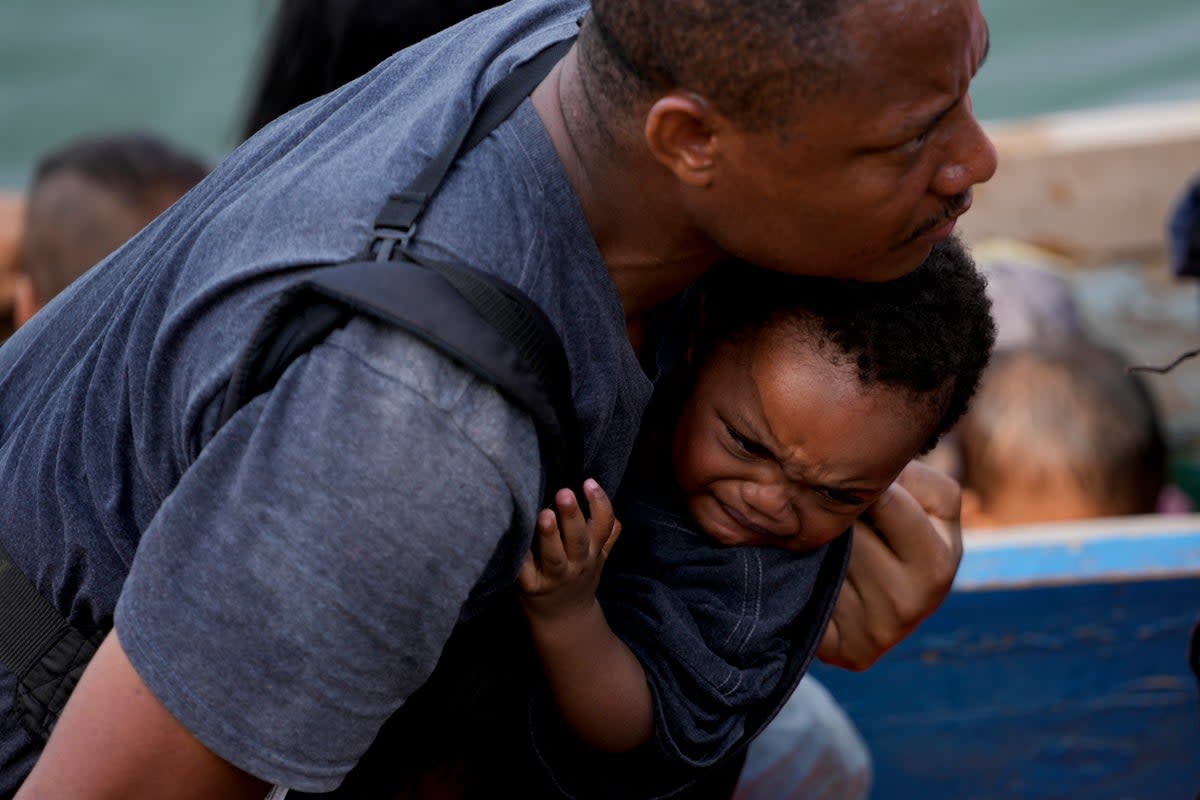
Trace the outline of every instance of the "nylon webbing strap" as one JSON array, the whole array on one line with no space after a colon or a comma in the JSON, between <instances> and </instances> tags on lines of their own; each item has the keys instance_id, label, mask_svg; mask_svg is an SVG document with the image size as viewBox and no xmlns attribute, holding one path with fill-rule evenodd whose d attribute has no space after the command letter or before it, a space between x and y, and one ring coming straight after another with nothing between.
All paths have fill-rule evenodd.
<instances>
[{"instance_id":1,"label":"nylon webbing strap","mask_svg":"<svg viewBox=\"0 0 1200 800\"><path fill-rule=\"evenodd\" d=\"M582 438L574 410L569 364L553 325L540 307L523 293L492 275L472 268L426 261L420 262L442 275L503 338L517 348L525 365L537 376L539 385L547 394L556 418L563 462L558 465L562 472L546 470L550 476L558 474L566 481L564 485L578 488L582 481Z\"/></svg>"},{"instance_id":2,"label":"nylon webbing strap","mask_svg":"<svg viewBox=\"0 0 1200 800\"><path fill-rule=\"evenodd\" d=\"M41 596L29 579L17 568L4 548L0 546L0 664L18 676L24 675L69 625L59 612Z\"/></svg>"},{"instance_id":3,"label":"nylon webbing strap","mask_svg":"<svg viewBox=\"0 0 1200 800\"><path fill-rule=\"evenodd\" d=\"M552 45L515 69L492 88L475 112L469 124L463 127L457 136L448 143L402 191L391 195L375 221L376 235L383 239L405 240L457 157L476 145L513 112L570 48L575 38L571 38ZM389 251L380 256L385 260L391 255Z\"/></svg>"},{"instance_id":4,"label":"nylon webbing strap","mask_svg":"<svg viewBox=\"0 0 1200 800\"><path fill-rule=\"evenodd\" d=\"M103 637L103 631L86 633L74 627L46 600L40 595L33 584L15 565L6 550L0 547L0 663L18 678L13 707L21 722L30 732L43 739L48 738L75 686Z\"/></svg>"}]
</instances>

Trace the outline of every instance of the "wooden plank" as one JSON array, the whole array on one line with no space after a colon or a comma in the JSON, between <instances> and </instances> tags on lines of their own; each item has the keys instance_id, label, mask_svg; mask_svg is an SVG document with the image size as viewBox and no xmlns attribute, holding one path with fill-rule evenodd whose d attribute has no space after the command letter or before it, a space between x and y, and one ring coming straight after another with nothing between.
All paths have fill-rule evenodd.
<instances>
[{"instance_id":1,"label":"wooden plank","mask_svg":"<svg viewBox=\"0 0 1200 800\"><path fill-rule=\"evenodd\" d=\"M1086 263L1104 263L1123 258L1147 259L1164 252L1166 216L1189 181L1200 172L1200 102L1182 102L1073 112L985 126L996 144L1001 164L993 180L976 188L974 208L961 220L964 237L972 243L993 237L1011 237L1040 245Z\"/></svg>"}]
</instances>

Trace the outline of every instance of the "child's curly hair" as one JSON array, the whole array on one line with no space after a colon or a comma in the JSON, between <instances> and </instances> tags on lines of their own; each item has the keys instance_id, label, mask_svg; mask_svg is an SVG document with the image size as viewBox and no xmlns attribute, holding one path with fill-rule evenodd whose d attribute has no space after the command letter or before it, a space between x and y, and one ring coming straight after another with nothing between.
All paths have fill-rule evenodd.
<instances>
[{"instance_id":1,"label":"child's curly hair","mask_svg":"<svg viewBox=\"0 0 1200 800\"><path fill-rule=\"evenodd\" d=\"M996 335L984 278L957 237L936 244L926 261L909 275L884 283L862 283L782 274L737 263L728 263L711 271L700 283L692 366L697 367L720 343L737 342L774 324L786 325L810 344L815 336L819 351L837 366L853 364L863 385L897 389L928 404L938 423L921 451L926 453L962 416L988 362Z\"/></svg>"}]
</instances>

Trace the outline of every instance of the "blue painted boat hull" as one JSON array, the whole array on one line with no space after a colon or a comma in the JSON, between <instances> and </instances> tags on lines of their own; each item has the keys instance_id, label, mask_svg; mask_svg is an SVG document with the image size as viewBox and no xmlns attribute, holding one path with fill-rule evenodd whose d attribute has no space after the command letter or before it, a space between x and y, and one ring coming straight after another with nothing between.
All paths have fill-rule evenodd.
<instances>
[{"instance_id":1,"label":"blue painted boat hull","mask_svg":"<svg viewBox=\"0 0 1200 800\"><path fill-rule=\"evenodd\" d=\"M868 672L856 674L817 665L812 670L846 709L871 747L876 776L873 798L1194 798L1200 790L1200 697L1187 661L1187 639L1200 614L1200 557L1180 559L1180 553L1200 553L1200 534L1194 527L1155 547L1153 533L1140 540L1126 534L1020 540L967 551L956 589L932 618ZM1139 547L1140 558L1130 558L1131 543L1157 550L1167 561L1156 562ZM1123 560L1132 571L1122 573L1118 566ZM1063 558L1063 547L1079 558Z\"/></svg>"}]
</instances>

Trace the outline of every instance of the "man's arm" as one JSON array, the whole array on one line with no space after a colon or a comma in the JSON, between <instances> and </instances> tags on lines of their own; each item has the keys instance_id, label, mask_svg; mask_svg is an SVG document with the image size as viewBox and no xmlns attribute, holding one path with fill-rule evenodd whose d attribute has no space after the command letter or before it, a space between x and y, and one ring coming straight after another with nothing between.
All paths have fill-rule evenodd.
<instances>
[{"instance_id":1,"label":"man's arm","mask_svg":"<svg viewBox=\"0 0 1200 800\"><path fill-rule=\"evenodd\" d=\"M960 517L960 488L952 478L922 463L913 461L868 512L869 520L855 523L853 547L848 572L818 654L822 661L852 670L865 670L903 639L938 608L950 591L963 551Z\"/></svg>"},{"instance_id":2,"label":"man's arm","mask_svg":"<svg viewBox=\"0 0 1200 800\"><path fill-rule=\"evenodd\" d=\"M85 671L39 761L15 797L19 800L70 798L84 800L153 798L157 800L204 800L218 797L230 800L265 797L270 787L210 752L170 715L144 684L126 657L115 632L109 634Z\"/></svg>"},{"instance_id":3,"label":"man's arm","mask_svg":"<svg viewBox=\"0 0 1200 800\"><path fill-rule=\"evenodd\" d=\"M357 319L291 366L272 391L242 409L208 441L158 509L140 539L113 615L119 640L116 698L148 690L176 722L213 754L260 780L310 792L332 791L361 757L386 719L427 679L479 575L499 583L517 564L487 569L506 533L530 526L517 497L537 497L536 439L531 424L492 388L449 364L440 354L381 325ZM130 785L153 787L161 774L157 759L188 756L173 736L146 737L128 723L108 686L86 686L79 695L98 713L64 715L55 736L106 757L129 748ZM510 547L514 562L527 539ZM81 796L55 787L56 797ZM75 780L54 770L53 781Z\"/></svg>"}]
</instances>

